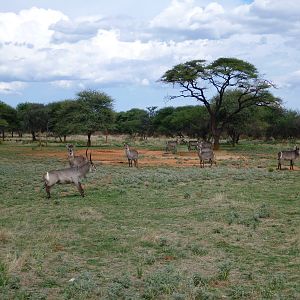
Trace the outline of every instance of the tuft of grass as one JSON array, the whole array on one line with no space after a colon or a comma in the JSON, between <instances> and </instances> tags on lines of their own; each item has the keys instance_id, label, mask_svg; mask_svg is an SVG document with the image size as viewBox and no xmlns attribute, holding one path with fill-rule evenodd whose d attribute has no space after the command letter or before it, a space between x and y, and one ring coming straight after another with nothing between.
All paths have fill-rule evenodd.
<instances>
[{"instance_id":1,"label":"tuft of grass","mask_svg":"<svg viewBox=\"0 0 300 300\"><path fill-rule=\"evenodd\" d=\"M73 298L80 299L85 299L89 298L92 294L100 295L100 290L94 277L91 273L87 272L83 272L72 280L66 283L66 285L62 293L65 299L75 299Z\"/></svg>"},{"instance_id":2,"label":"tuft of grass","mask_svg":"<svg viewBox=\"0 0 300 300\"><path fill-rule=\"evenodd\" d=\"M230 299L249 299L253 298L251 296L253 293L252 289L247 286L238 285L233 287L232 287L229 292L228 297L229 295Z\"/></svg>"},{"instance_id":3,"label":"tuft of grass","mask_svg":"<svg viewBox=\"0 0 300 300\"><path fill-rule=\"evenodd\" d=\"M227 281L229 277L230 273L230 272L232 269L232 263L229 261L223 261L218 267L218 272L216 278L219 280L223 281Z\"/></svg>"},{"instance_id":4,"label":"tuft of grass","mask_svg":"<svg viewBox=\"0 0 300 300\"><path fill-rule=\"evenodd\" d=\"M6 287L4 286L8 285L9 279L7 268L7 267L1 260L0 263L0 287Z\"/></svg>"},{"instance_id":5,"label":"tuft of grass","mask_svg":"<svg viewBox=\"0 0 300 300\"><path fill-rule=\"evenodd\" d=\"M259 208L257 214L259 218L269 218L271 214L270 209L264 202Z\"/></svg>"},{"instance_id":6,"label":"tuft of grass","mask_svg":"<svg viewBox=\"0 0 300 300\"><path fill-rule=\"evenodd\" d=\"M200 273L195 273L194 275L193 273L192 280L195 287L200 286L207 286L209 283L209 279L207 277Z\"/></svg>"},{"instance_id":7,"label":"tuft of grass","mask_svg":"<svg viewBox=\"0 0 300 300\"><path fill-rule=\"evenodd\" d=\"M179 286L180 282L182 279L181 275L176 271L174 267L170 266L166 266L165 268L159 269L145 277L144 282L144 292L143 297L146 299L156 299L164 295L171 295Z\"/></svg>"},{"instance_id":8,"label":"tuft of grass","mask_svg":"<svg viewBox=\"0 0 300 300\"><path fill-rule=\"evenodd\" d=\"M107 291L108 299L126 299L131 297L128 297L131 291L130 292L130 288L132 284L132 282L129 275L127 274L122 274L121 276L115 277L111 283L109 285Z\"/></svg>"},{"instance_id":9,"label":"tuft of grass","mask_svg":"<svg viewBox=\"0 0 300 300\"><path fill-rule=\"evenodd\" d=\"M187 247L191 250L192 254L199 256L204 256L208 254L209 253L207 249L206 249L202 246L198 244L192 244Z\"/></svg>"}]
</instances>

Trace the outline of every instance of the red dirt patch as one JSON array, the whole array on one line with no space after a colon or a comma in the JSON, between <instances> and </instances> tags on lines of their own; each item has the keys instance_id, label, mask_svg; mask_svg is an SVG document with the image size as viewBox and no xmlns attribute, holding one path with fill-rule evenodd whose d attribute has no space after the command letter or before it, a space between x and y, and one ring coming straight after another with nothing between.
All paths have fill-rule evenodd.
<instances>
[{"instance_id":1,"label":"red dirt patch","mask_svg":"<svg viewBox=\"0 0 300 300\"><path fill-rule=\"evenodd\" d=\"M170 153L166 153L162 151L144 150L138 150L139 154L139 165L142 166L199 166L199 160L198 156L196 152L178 152L175 154ZM127 159L125 156L124 150L120 149L116 150L109 149L109 150L98 149L92 148L92 160L97 163L97 162L106 165L110 165L127 164ZM215 151L216 159L217 161L224 160L230 160L237 161L242 164L246 164L247 158L238 155L230 154L223 150ZM56 157L63 160L67 160L67 153L44 150L40 152L36 152L25 153L28 155L33 155L39 157ZM85 151L81 150L82 151L76 151L76 155L85 155Z\"/></svg>"}]
</instances>

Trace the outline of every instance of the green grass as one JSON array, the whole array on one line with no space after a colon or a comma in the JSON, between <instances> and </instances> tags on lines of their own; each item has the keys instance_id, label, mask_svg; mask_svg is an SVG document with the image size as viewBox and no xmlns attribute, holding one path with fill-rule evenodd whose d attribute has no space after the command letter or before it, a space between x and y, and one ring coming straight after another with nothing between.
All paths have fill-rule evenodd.
<instances>
[{"instance_id":1,"label":"green grass","mask_svg":"<svg viewBox=\"0 0 300 300\"><path fill-rule=\"evenodd\" d=\"M276 171L276 152L282 145L259 144L256 148L244 142L236 148L227 150L250 157L247 167L233 166L227 159L216 167L201 169L197 167L150 167L137 169L120 166L98 166L96 174L89 174L84 183L86 198L81 198L73 185L55 186L52 191L52 199L47 201L41 178L43 173L50 169L60 168L66 163L54 158L36 158L25 154L37 151L31 146L13 146L5 144L0 145L0 299L220 299L300 299L299 239L300 233L300 171ZM52 146L53 151L65 151L64 147Z\"/></svg>"}]
</instances>

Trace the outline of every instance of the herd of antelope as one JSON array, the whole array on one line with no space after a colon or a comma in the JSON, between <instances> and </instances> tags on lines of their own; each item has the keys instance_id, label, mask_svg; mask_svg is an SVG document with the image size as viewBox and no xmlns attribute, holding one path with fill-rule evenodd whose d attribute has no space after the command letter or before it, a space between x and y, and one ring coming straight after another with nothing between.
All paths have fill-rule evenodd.
<instances>
[{"instance_id":1,"label":"herd of antelope","mask_svg":"<svg viewBox=\"0 0 300 300\"><path fill-rule=\"evenodd\" d=\"M51 198L50 189L56 184L60 184L73 183L77 188L81 196L84 197L84 191L81 184L81 179L86 177L87 173L95 171L96 167L92 161L91 152L88 158L88 148L86 151L85 156L81 155L75 157L74 150L74 146L68 143L67 147L68 155L68 159L70 167L46 172L43 176L44 186L47 194L47 198ZM200 167L203 169L206 161L212 166L213 162L216 165L215 155L213 150L212 143L204 141L192 140L188 142L188 150L197 150L198 155L200 162ZM294 170L294 161L299 157L300 151L297 146L292 150L287 150L278 152L278 164L277 169L281 170L282 161L290 161L290 170ZM125 154L128 160L129 167L133 167L133 164L138 169L138 151L134 149L130 148L128 144L124 144ZM168 152L176 153L178 141L167 141L165 151Z\"/></svg>"}]
</instances>

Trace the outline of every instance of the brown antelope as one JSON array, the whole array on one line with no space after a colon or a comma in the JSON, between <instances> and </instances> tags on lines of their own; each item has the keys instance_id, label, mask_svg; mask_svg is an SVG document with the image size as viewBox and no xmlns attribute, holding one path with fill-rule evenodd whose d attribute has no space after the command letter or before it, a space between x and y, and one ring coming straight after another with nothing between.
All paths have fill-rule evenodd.
<instances>
[{"instance_id":1,"label":"brown antelope","mask_svg":"<svg viewBox=\"0 0 300 300\"><path fill-rule=\"evenodd\" d=\"M170 140L172 141L167 141L166 144L165 152L167 152L171 151L173 154L177 152L177 147L178 141L176 140Z\"/></svg>"},{"instance_id":2,"label":"brown antelope","mask_svg":"<svg viewBox=\"0 0 300 300\"><path fill-rule=\"evenodd\" d=\"M81 185L81 184L80 180L86 176L88 172L91 172L96 170L96 168L91 158L91 152L90 155L90 159L85 162L79 166L72 167L63 169L50 171L46 172L43 176L44 184L47 194L47 198L51 198L50 192L50 188L56 184L63 184L72 183L76 186L80 193L83 198L84 196L84 191Z\"/></svg>"},{"instance_id":3,"label":"brown antelope","mask_svg":"<svg viewBox=\"0 0 300 300\"><path fill-rule=\"evenodd\" d=\"M197 149L199 147L207 149L213 149L213 146L211 142L203 141L198 141L198 145Z\"/></svg>"},{"instance_id":4,"label":"brown antelope","mask_svg":"<svg viewBox=\"0 0 300 300\"><path fill-rule=\"evenodd\" d=\"M82 156L84 155L76 156L74 154L74 146L71 144L67 144L69 145L66 145L68 152L68 158L70 167L80 166L82 164L88 161L87 153L88 149L86 149L86 157Z\"/></svg>"},{"instance_id":5,"label":"brown antelope","mask_svg":"<svg viewBox=\"0 0 300 300\"><path fill-rule=\"evenodd\" d=\"M126 157L127 155L129 167L132 167L132 161L134 161L134 166L138 168L138 151L134 149L130 149L128 144L124 144L125 151Z\"/></svg>"},{"instance_id":6,"label":"brown antelope","mask_svg":"<svg viewBox=\"0 0 300 300\"><path fill-rule=\"evenodd\" d=\"M291 161L290 162L290 170L294 170L294 160L296 160L299 156L299 148L296 146L294 150L287 150L278 152L278 165L277 169L280 169L281 171L281 167L282 161L287 160Z\"/></svg>"},{"instance_id":7,"label":"brown antelope","mask_svg":"<svg viewBox=\"0 0 300 300\"><path fill-rule=\"evenodd\" d=\"M213 152L211 143L205 142L199 142L197 147L198 151L198 155L200 160L200 167L203 168L204 168L205 161L209 161L211 167L214 162L216 166L216 164L214 152Z\"/></svg>"},{"instance_id":8,"label":"brown antelope","mask_svg":"<svg viewBox=\"0 0 300 300\"><path fill-rule=\"evenodd\" d=\"M195 150L197 150L198 142L198 140L191 140L189 141L188 142L188 151L190 151L194 149Z\"/></svg>"}]
</instances>

